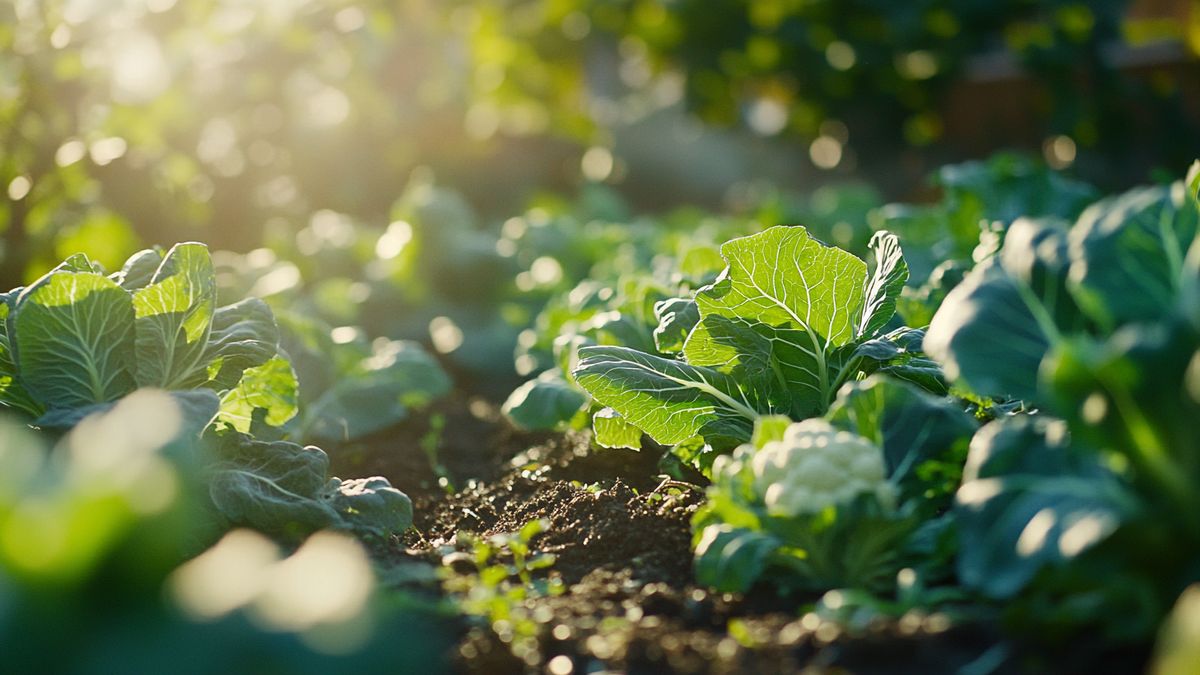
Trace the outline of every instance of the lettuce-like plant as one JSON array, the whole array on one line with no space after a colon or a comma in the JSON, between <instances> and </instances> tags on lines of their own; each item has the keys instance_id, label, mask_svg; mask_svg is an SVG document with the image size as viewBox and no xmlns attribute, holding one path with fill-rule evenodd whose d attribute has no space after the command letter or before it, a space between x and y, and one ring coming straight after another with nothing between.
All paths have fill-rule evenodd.
<instances>
[{"instance_id":1,"label":"lettuce-like plant","mask_svg":"<svg viewBox=\"0 0 1200 675\"><path fill-rule=\"evenodd\" d=\"M709 446L728 448L748 439L759 415L781 414L799 420L824 414L841 386L863 374L879 370L935 388L941 386L936 367L919 353L922 332L907 329L885 334L894 314L896 300L909 274L896 236L882 231L869 244L875 255L874 272L869 274L866 263L850 253L814 240L803 227L777 227L724 243L720 250L728 266L715 281L696 292L693 307L686 302L660 303L660 329L655 336L666 349L676 345L686 329L678 360L617 346L582 347L574 378L593 398L662 444L677 444L699 436Z\"/></svg>"},{"instance_id":2,"label":"lettuce-like plant","mask_svg":"<svg viewBox=\"0 0 1200 675\"><path fill-rule=\"evenodd\" d=\"M164 253L152 248L133 255L120 271L107 276L83 254L74 255L29 286L0 295L0 404L30 415L35 426L70 427L91 412L104 409L141 386L177 390L207 389L222 397L222 419L238 430L249 430L251 408L265 408L272 423L283 423L295 413L295 379L286 360L278 355L278 332L268 305L254 298L218 308L214 268L205 244L182 242Z\"/></svg>"}]
</instances>

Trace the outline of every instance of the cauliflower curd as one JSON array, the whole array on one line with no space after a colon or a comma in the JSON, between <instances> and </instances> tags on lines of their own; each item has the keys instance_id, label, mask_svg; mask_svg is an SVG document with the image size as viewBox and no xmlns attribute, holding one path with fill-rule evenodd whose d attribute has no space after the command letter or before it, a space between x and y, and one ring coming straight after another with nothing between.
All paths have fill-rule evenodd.
<instances>
[{"instance_id":1,"label":"cauliflower curd","mask_svg":"<svg viewBox=\"0 0 1200 675\"><path fill-rule=\"evenodd\" d=\"M752 473L754 491L762 500L770 515L785 517L817 513L828 507L848 503L861 494L874 494L882 506L890 509L894 500L893 488L886 480L886 469L881 449L866 439L850 432L837 430L823 419L809 419L788 426L782 440L768 442L746 462L721 462L716 471L738 473L748 467Z\"/></svg>"}]
</instances>

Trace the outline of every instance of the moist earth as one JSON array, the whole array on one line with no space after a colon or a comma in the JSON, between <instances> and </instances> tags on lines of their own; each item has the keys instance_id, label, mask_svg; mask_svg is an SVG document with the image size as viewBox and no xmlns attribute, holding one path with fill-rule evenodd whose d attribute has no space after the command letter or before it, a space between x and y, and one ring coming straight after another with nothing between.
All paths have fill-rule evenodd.
<instances>
[{"instance_id":1,"label":"moist earth","mask_svg":"<svg viewBox=\"0 0 1200 675\"><path fill-rule=\"evenodd\" d=\"M530 433L513 429L490 402L457 394L435 405L428 413L361 441L329 448L335 475L382 475L413 498L416 523L405 536L376 546L376 556L388 562L412 567L415 559L443 565L468 546L464 532L483 537L517 532L530 521L544 519L548 526L530 540L531 550L555 555L553 566L532 573L539 579L559 579L564 592L531 597L521 603L536 623L536 638L518 646L479 617L452 620L459 639L447 659L454 671L491 674L531 672L572 673L612 672L643 673L963 673L983 675L1023 672L1086 673L1142 672L1147 655L1141 648L1111 654L1080 643L1059 654L1038 653L1002 640L998 627L985 622L951 624L938 616L878 622L851 635L803 610L818 598L782 595L770 587L744 594L720 594L697 585L692 570L690 518L703 499L703 479L696 474L679 481L662 474L664 449L650 444L643 451L592 449L588 432ZM426 574L423 592L436 601L439 592Z\"/></svg>"}]
</instances>

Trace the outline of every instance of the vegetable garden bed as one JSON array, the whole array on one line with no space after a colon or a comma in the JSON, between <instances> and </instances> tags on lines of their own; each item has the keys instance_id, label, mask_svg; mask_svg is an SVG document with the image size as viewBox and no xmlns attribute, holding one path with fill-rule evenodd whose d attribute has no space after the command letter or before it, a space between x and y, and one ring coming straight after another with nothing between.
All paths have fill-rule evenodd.
<instances>
[{"instance_id":1,"label":"vegetable garden bed","mask_svg":"<svg viewBox=\"0 0 1200 675\"><path fill-rule=\"evenodd\" d=\"M1183 179L1100 199L1093 188L1014 155L942 169L938 204L875 207L854 226L836 218L803 226L772 223L770 208L750 219L586 224L537 212L505 222L498 236L434 230L412 265L446 264L433 279L444 311L498 329L519 319L515 365L528 379L499 404L494 362L469 349L490 332L464 330L445 314L428 321L430 346L325 322L322 300L363 293L340 276L301 290L296 269L268 256L213 256L198 242L142 251L111 275L81 253L0 300L0 400L24 422L0 427L0 614L0 632L18 664L32 663L60 640L73 642L68 672L153 671L183 641L197 651L187 665L196 673L253 663L287 672L434 670L478 672L734 672L999 673L1186 672L1196 658L1189 632L1200 582L1195 414L1200 404L1200 162ZM450 267L504 277L508 258L529 269L516 275L516 294L480 305ZM453 201L427 190L413 217L459 223ZM404 271L374 266L381 296ZM16 616L29 640L12 641Z\"/></svg>"},{"instance_id":2,"label":"vegetable garden bed","mask_svg":"<svg viewBox=\"0 0 1200 675\"><path fill-rule=\"evenodd\" d=\"M1024 672L1028 667L1056 673L1139 672L1149 656L1145 645L1114 648L1099 639L1063 645L1008 640L993 608L971 621L951 624L942 615L917 612L894 618L876 617L854 628L796 608L819 603L820 594L780 595L766 587L745 595L719 594L697 583L691 565L691 517L704 497L694 485L661 476L657 470L666 448L651 446L640 452L624 449L593 452L589 432L531 433L514 430L494 406L460 397L436 408L451 428L465 431L444 437L438 456L463 490L447 494L425 458L401 451L429 432L426 420L416 420L364 444L335 452L335 473L380 473L413 497L417 515L413 530L382 555L400 560L427 560L471 579L480 573L460 532L484 537L509 535L540 519L546 524L529 542L533 549L556 556L553 567L534 573L535 580L562 579L562 593L532 593L526 598L498 601L491 611L516 613L525 627L493 631L491 614L459 622L459 638L448 656L458 671L484 673L566 671L565 657L574 672L693 673L794 672L810 667L837 672L870 673Z\"/></svg>"}]
</instances>

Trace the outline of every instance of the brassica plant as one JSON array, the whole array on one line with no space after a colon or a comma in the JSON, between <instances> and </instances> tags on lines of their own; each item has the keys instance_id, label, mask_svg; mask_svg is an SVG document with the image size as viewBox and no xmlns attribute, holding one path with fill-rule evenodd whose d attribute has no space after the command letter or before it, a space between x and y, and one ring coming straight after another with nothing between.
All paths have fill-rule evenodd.
<instances>
[{"instance_id":1,"label":"brassica plant","mask_svg":"<svg viewBox=\"0 0 1200 675\"><path fill-rule=\"evenodd\" d=\"M894 577L899 568L901 543L916 525L914 518L896 508L894 485L887 480L883 450L871 441L816 418L789 424L769 419L760 424L757 442L740 446L733 455L720 457L714 462L708 502L696 518L696 569L698 580L723 591L744 591L766 574L785 586L817 590L846 587L878 588Z\"/></svg>"},{"instance_id":2,"label":"brassica plant","mask_svg":"<svg viewBox=\"0 0 1200 675\"><path fill-rule=\"evenodd\" d=\"M727 448L749 439L757 417L779 413L797 420L824 414L842 385L877 369L936 389L941 387L936 366L920 355L921 332L904 328L888 333L897 298L907 279L907 268L896 236L878 232L869 244L876 257L873 273L857 256L814 240L803 227L780 227L726 242L720 250L728 266L714 282L698 290L692 299L660 305L659 343L669 349L685 326L687 330L678 358L667 358L622 346L582 347L573 377L594 399L662 444L676 444L698 437L714 448Z\"/></svg>"},{"instance_id":3,"label":"brassica plant","mask_svg":"<svg viewBox=\"0 0 1200 675\"><path fill-rule=\"evenodd\" d=\"M959 579L986 596L1008 600L1023 598L1034 605L1009 604L1013 612L1024 606L1032 619L1048 604L1062 609L1037 620L1074 626L1098 622L1111 638L1145 637L1188 581L1196 580L1194 563L1200 544L1200 439L1195 422L1200 412L1200 304L1200 162L1182 182L1134 190L1089 206L1071 226L1060 220L1018 220L1008 231L999 254L980 263L946 298L930 326L926 346L958 387L988 396L1018 399L1039 413L996 420L975 434L955 505L962 550L957 562Z\"/></svg>"},{"instance_id":4,"label":"brassica plant","mask_svg":"<svg viewBox=\"0 0 1200 675\"><path fill-rule=\"evenodd\" d=\"M222 400L221 419L234 428L247 432L253 407L266 409L270 423L281 424L295 413L295 380L288 363L278 354L278 335L271 310L255 298L224 306L217 306L215 274L206 245L182 242L165 253L151 248L133 255L119 272L109 275L82 254L74 255L33 283L0 296L0 403L28 415L36 426L69 427L88 414L106 408L141 386L180 391L207 390Z\"/></svg>"},{"instance_id":5,"label":"brassica plant","mask_svg":"<svg viewBox=\"0 0 1200 675\"><path fill-rule=\"evenodd\" d=\"M786 588L809 590L853 588L886 593L903 565L912 565L928 580L945 576L948 561L938 550L951 524L948 510L975 423L949 398L930 395L915 386L881 374L845 386L825 417L794 423L782 416L759 417L752 442L739 446L732 455L715 458L708 501L694 517L697 577L720 590L744 590L767 579Z\"/></svg>"},{"instance_id":6,"label":"brassica plant","mask_svg":"<svg viewBox=\"0 0 1200 675\"><path fill-rule=\"evenodd\" d=\"M227 433L211 440L204 472L207 478L209 496L218 513L230 526L247 526L277 537L294 540L325 528L344 530L363 536L383 537L401 533L412 524L413 508L410 499L382 477L344 480L329 476L329 458L320 448L283 441L258 441L241 433Z\"/></svg>"},{"instance_id":7,"label":"brassica plant","mask_svg":"<svg viewBox=\"0 0 1200 675\"><path fill-rule=\"evenodd\" d=\"M277 311L281 334L281 343L292 360L300 387L300 413L289 427L296 439L317 443L355 440L400 423L448 393L452 385L451 379L435 358L417 342L382 338L368 341L364 331L355 327L338 328L339 337L349 333L353 339L333 339L334 329L321 320L292 310Z\"/></svg>"}]
</instances>

